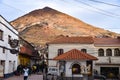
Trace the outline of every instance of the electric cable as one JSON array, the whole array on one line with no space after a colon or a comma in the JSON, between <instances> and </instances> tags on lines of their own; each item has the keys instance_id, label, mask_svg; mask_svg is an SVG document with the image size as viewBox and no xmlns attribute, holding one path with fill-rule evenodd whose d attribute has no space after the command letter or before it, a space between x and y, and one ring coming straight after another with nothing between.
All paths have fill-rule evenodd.
<instances>
[{"instance_id":1,"label":"electric cable","mask_svg":"<svg viewBox=\"0 0 120 80\"><path fill-rule=\"evenodd\" d=\"M112 6L119 7L120 7L120 5L109 3L104 2L96 0L88 0L90 1L100 3Z\"/></svg>"}]
</instances>

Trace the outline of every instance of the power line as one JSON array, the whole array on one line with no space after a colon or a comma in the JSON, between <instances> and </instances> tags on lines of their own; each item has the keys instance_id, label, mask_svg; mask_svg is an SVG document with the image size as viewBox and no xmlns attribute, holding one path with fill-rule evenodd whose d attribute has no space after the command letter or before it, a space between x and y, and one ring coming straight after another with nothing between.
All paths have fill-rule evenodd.
<instances>
[{"instance_id":1,"label":"power line","mask_svg":"<svg viewBox=\"0 0 120 80\"><path fill-rule=\"evenodd\" d=\"M120 17L120 15L107 11L93 6L84 2L78 0L74 0L81 3L87 6L91 7L95 9L103 12L112 16L119 17Z\"/></svg>"},{"instance_id":2,"label":"power line","mask_svg":"<svg viewBox=\"0 0 120 80\"><path fill-rule=\"evenodd\" d=\"M102 10L102 12L97 10L98 11L88 8L85 7L80 5L76 5L68 1L63 0L61 1L67 4L70 4L74 6L78 6L78 7L83 9L83 8L88 10L92 12L95 12L99 14L107 16L113 18L118 18L120 17L116 17L112 15L105 13L104 14ZM108 29L120 29L120 28L105 28Z\"/></svg>"},{"instance_id":3,"label":"power line","mask_svg":"<svg viewBox=\"0 0 120 80\"><path fill-rule=\"evenodd\" d=\"M109 16L109 17L115 17L109 14L107 14L99 11L93 10L93 9L85 8L86 7L80 6L80 5L74 5L72 4L73 6L78 6L78 7L83 9L83 8L88 10L92 12L95 12L102 15ZM66 1L62 0L63 2L66 2ZM68 4L69 2L67 2ZM71 3L70 4L71 4Z\"/></svg>"},{"instance_id":4,"label":"power line","mask_svg":"<svg viewBox=\"0 0 120 80\"><path fill-rule=\"evenodd\" d=\"M78 7L83 9L83 8L88 10L92 12L95 12L95 13L101 14L101 15L104 15L109 17L112 17L112 18L120 18L120 15L117 14L115 14L111 12L109 12L104 10L96 8L98 9L94 8L93 6L92 7L93 9L90 9L79 5L74 5L72 4L74 6L78 6ZM64 0L62 0L63 2L66 3L66 2L71 4L70 2ZM89 5L89 4L87 5L87 3L84 3L84 5L88 6L89 5L89 7L91 7L91 5ZM78 2L78 0L75 0L76 2ZM80 2L79 2L80 3ZM83 4L83 3L82 3ZM114 15L113 15L114 14Z\"/></svg>"},{"instance_id":5,"label":"power line","mask_svg":"<svg viewBox=\"0 0 120 80\"><path fill-rule=\"evenodd\" d=\"M93 11L99 14L103 15L113 18L120 18L116 16L118 15L115 16L114 14L114 16L106 13L103 13L103 11L97 10L98 11L88 8L85 7L80 5L76 5L68 1L62 0L63 2L67 4L68 3L74 6L78 6L78 7L83 9L83 8L93 12ZM120 29L120 28L105 28L108 29L112 29L117 30L115 29ZM84 28L83 26L82 28Z\"/></svg>"},{"instance_id":6,"label":"power line","mask_svg":"<svg viewBox=\"0 0 120 80\"><path fill-rule=\"evenodd\" d=\"M96 0L88 0L94 2L101 3L112 6L119 7L120 7L120 5L112 4L113 3L108 3Z\"/></svg>"},{"instance_id":7,"label":"power line","mask_svg":"<svg viewBox=\"0 0 120 80\"><path fill-rule=\"evenodd\" d=\"M27 13L26 12L20 9L14 7L8 4L4 3L1 3L4 5L17 10L23 13Z\"/></svg>"}]
</instances>

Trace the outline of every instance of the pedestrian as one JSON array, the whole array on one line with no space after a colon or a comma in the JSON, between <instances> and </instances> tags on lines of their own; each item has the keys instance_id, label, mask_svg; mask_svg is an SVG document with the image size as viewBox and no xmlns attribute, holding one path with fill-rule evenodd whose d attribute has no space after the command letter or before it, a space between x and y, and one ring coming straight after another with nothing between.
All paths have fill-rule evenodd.
<instances>
[{"instance_id":1,"label":"pedestrian","mask_svg":"<svg viewBox=\"0 0 120 80\"><path fill-rule=\"evenodd\" d=\"M32 66L32 69L33 73L36 73L36 70L37 68L35 64Z\"/></svg>"},{"instance_id":2,"label":"pedestrian","mask_svg":"<svg viewBox=\"0 0 120 80\"><path fill-rule=\"evenodd\" d=\"M23 70L23 68L22 64L21 64L17 66L17 75L18 75L22 74Z\"/></svg>"},{"instance_id":3,"label":"pedestrian","mask_svg":"<svg viewBox=\"0 0 120 80\"><path fill-rule=\"evenodd\" d=\"M29 69L26 67L23 69L24 73L24 80L27 80L28 78L29 73Z\"/></svg>"}]
</instances>

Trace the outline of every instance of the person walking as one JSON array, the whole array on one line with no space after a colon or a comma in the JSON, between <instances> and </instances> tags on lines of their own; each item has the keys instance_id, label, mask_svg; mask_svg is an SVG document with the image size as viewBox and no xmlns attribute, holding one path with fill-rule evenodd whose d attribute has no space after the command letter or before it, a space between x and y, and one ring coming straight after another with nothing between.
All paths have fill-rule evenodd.
<instances>
[{"instance_id":1,"label":"person walking","mask_svg":"<svg viewBox=\"0 0 120 80\"><path fill-rule=\"evenodd\" d=\"M24 73L24 80L27 80L28 78L29 73L29 69L26 67L23 69Z\"/></svg>"}]
</instances>

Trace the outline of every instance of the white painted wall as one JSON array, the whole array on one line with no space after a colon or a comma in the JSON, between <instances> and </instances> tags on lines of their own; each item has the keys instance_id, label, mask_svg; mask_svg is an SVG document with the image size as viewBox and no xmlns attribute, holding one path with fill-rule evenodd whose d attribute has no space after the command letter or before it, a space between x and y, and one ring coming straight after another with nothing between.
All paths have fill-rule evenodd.
<instances>
[{"instance_id":1,"label":"white painted wall","mask_svg":"<svg viewBox=\"0 0 120 80\"><path fill-rule=\"evenodd\" d=\"M48 51L48 59L52 59L58 55L58 49L64 49L64 53L73 49L77 49L80 50L84 48L85 49L87 49L87 53L93 55L95 55L94 52L95 54L94 50L95 52L94 48L95 49L93 44L49 44ZM72 71L70 67L71 65L74 61L67 61L66 64L66 74L65 72L66 76L72 76ZM48 64L49 68L51 66L55 66L58 67L56 66L57 62L58 61L52 60L48 60ZM86 62L84 61L77 61L81 63L79 64L86 65Z\"/></svg>"},{"instance_id":2,"label":"white painted wall","mask_svg":"<svg viewBox=\"0 0 120 80\"><path fill-rule=\"evenodd\" d=\"M103 46L97 47L99 46L94 46L94 44L81 44L77 43L79 44L49 44L48 50L49 54L48 52L48 58L51 59L55 57L56 57L58 52L56 51L59 49L64 49L64 52L66 52L72 49L76 49L80 50L84 48L87 49L87 53L92 55L98 58L98 60L97 61L93 61L93 69L99 70L98 71L100 74L100 67L102 66L106 66L107 68L108 65L94 65L97 63L109 63L109 62L108 58L110 57L106 56L106 49L111 48L109 49L113 49L112 50L111 62L114 63L118 64L116 63L120 64L120 57L118 56L114 56L114 50L115 48L119 48L120 50L120 47L116 46L110 47L112 46L106 46L108 47ZM100 48L104 49L105 53L105 56L101 57L98 56L98 49L100 49ZM69 63L65 63L67 64L67 68L69 72L66 72L67 76L70 76L71 74L69 67L70 63L68 62ZM56 61L53 61L49 60L49 66L56 66ZM112 67L119 67L119 74L120 72L120 66L114 65L110 65Z\"/></svg>"},{"instance_id":3,"label":"white painted wall","mask_svg":"<svg viewBox=\"0 0 120 80\"><path fill-rule=\"evenodd\" d=\"M94 55L95 51L94 53L95 50L93 49L95 49L93 44L49 44L48 53L48 58L51 59L52 59L57 56L58 52L57 53L58 49L64 49L64 53L68 51L73 49L77 49L80 50L84 48L87 49L87 53L93 55ZM56 65L56 61L53 61L49 60L49 66L55 66Z\"/></svg>"},{"instance_id":4,"label":"white painted wall","mask_svg":"<svg viewBox=\"0 0 120 80\"><path fill-rule=\"evenodd\" d=\"M66 64L65 68L66 66L66 71L65 76L68 77L72 76L72 69L72 64L77 62L78 63L81 65L87 66L86 65L86 61L67 61ZM80 75L73 75L73 76L77 76L75 77L79 76L80 78Z\"/></svg>"},{"instance_id":5,"label":"white painted wall","mask_svg":"<svg viewBox=\"0 0 120 80\"><path fill-rule=\"evenodd\" d=\"M110 56L111 60L111 63L116 64L120 64L120 56L114 56L114 50L115 48L119 48L120 50L120 47L114 46L113 47L109 46L111 47L107 46L108 47L100 46L101 47L95 46L96 50L96 56L97 56L99 60L98 60L93 64L98 63L104 63L108 64L109 62L109 57L107 56L106 55L106 49L110 48L112 51L112 56ZM116 65L96 65L95 64L94 69L96 69L100 75L100 67L119 67L119 74L120 72L120 66ZM99 57L98 54L98 49L100 49L100 48L104 49L104 54L105 56Z\"/></svg>"},{"instance_id":6,"label":"white painted wall","mask_svg":"<svg viewBox=\"0 0 120 80\"><path fill-rule=\"evenodd\" d=\"M5 19L1 16L0 17L0 30L4 31L3 32L3 40L0 40L0 45L9 49L7 49L5 49L5 53L3 53L3 48L0 47L0 61L3 60L5 61L4 72L4 74L7 74L13 72L15 69L16 71L17 66L17 62L18 56L16 54L12 54L11 55L10 50L7 50L10 49L12 49L8 43L8 35L12 36L11 37L11 38L16 39L18 40L18 36L15 34L19 34L18 33Z\"/></svg>"}]
</instances>

